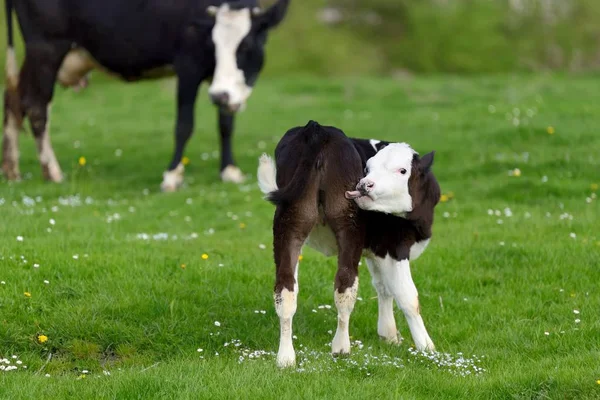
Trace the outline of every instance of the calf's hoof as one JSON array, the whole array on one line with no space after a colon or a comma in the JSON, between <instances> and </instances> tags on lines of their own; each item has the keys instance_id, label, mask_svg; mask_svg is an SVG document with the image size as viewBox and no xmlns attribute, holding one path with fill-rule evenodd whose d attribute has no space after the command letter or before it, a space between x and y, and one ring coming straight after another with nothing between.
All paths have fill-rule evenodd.
<instances>
[{"instance_id":1,"label":"calf's hoof","mask_svg":"<svg viewBox=\"0 0 600 400\"><path fill-rule=\"evenodd\" d=\"M245 178L241 170L236 166L232 165L228 165L221 171L220 175L222 182L230 182L240 184L244 182Z\"/></svg>"},{"instance_id":2,"label":"calf's hoof","mask_svg":"<svg viewBox=\"0 0 600 400\"><path fill-rule=\"evenodd\" d=\"M349 337L342 337L336 334L332 342L332 354L335 356L346 356L350 354L350 342Z\"/></svg>"},{"instance_id":3,"label":"calf's hoof","mask_svg":"<svg viewBox=\"0 0 600 400\"><path fill-rule=\"evenodd\" d=\"M276 363L279 368L287 368L294 367L296 362L295 357L295 353L293 349L290 350L280 350L277 355L277 358Z\"/></svg>"},{"instance_id":4,"label":"calf's hoof","mask_svg":"<svg viewBox=\"0 0 600 400\"><path fill-rule=\"evenodd\" d=\"M396 345L401 345L403 341L403 337L399 334L384 336L380 334L380 339L389 344Z\"/></svg>"},{"instance_id":5,"label":"calf's hoof","mask_svg":"<svg viewBox=\"0 0 600 400\"><path fill-rule=\"evenodd\" d=\"M164 192L174 192L183 184L183 180L184 166L180 163L176 168L170 171L165 171L163 174L163 180L161 184L161 190Z\"/></svg>"}]
</instances>

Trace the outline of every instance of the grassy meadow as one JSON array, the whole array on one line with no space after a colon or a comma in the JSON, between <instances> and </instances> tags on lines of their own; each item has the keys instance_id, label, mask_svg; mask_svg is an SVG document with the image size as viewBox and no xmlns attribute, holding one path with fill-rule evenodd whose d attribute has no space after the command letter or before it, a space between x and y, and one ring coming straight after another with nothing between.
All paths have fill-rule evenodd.
<instances>
[{"instance_id":1,"label":"grassy meadow","mask_svg":"<svg viewBox=\"0 0 600 400\"><path fill-rule=\"evenodd\" d=\"M0 399L198 399L264 398L389 399L600 399L600 234L599 225L600 143L598 115L600 79L551 75L460 78L448 75L402 80L366 78L319 79L300 76L262 80L237 121L234 148L239 165L249 176L246 185L222 184L218 179L218 140L215 115L204 86L198 102L195 134L189 144L185 187L175 194L160 193L159 184L172 152L175 105L173 80L132 84L94 82L82 93L57 88L53 104L52 139L67 180L59 185L42 182L33 139L29 134L20 135L23 181L11 184L0 178L0 360ZM408 142L420 153L436 150L434 170L445 195L436 209L433 243L412 266L425 323L440 354L433 357L416 354L403 315L395 312L405 342L398 347L381 343L376 332L377 302L366 267L360 268L359 300L350 321L353 355L337 361L328 356L337 318L332 295L336 261L306 248L300 266L300 296L294 323L298 369L281 371L274 367L280 329L271 299L274 279L271 224L273 207L262 199L254 177L261 152L272 153L278 139L287 129L312 119L342 128L350 136Z\"/></svg>"}]
</instances>

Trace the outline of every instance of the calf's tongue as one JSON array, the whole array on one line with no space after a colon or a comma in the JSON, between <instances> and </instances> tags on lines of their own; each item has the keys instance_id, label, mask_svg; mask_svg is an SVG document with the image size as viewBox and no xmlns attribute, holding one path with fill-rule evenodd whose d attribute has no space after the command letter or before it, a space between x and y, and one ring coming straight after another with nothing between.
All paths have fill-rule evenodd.
<instances>
[{"instance_id":1,"label":"calf's tongue","mask_svg":"<svg viewBox=\"0 0 600 400\"><path fill-rule=\"evenodd\" d=\"M360 193L361 192L356 190L354 191L346 191L345 193L345 197L350 200L362 197L362 194Z\"/></svg>"}]
</instances>

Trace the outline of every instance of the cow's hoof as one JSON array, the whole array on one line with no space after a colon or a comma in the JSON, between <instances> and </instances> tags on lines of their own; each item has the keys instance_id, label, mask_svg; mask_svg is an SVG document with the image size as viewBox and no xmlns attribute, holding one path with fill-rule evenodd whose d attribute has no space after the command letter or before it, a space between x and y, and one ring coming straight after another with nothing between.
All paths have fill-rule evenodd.
<instances>
[{"instance_id":1,"label":"cow's hoof","mask_svg":"<svg viewBox=\"0 0 600 400\"><path fill-rule=\"evenodd\" d=\"M45 180L56 183L61 183L63 180L63 174L58 164L50 164L42 166L42 173Z\"/></svg>"},{"instance_id":2,"label":"cow's hoof","mask_svg":"<svg viewBox=\"0 0 600 400\"><path fill-rule=\"evenodd\" d=\"M246 180L241 170L237 166L231 165L226 166L221 172L221 180L224 182L242 183Z\"/></svg>"},{"instance_id":3,"label":"cow's hoof","mask_svg":"<svg viewBox=\"0 0 600 400\"><path fill-rule=\"evenodd\" d=\"M19 181L21 180L21 176L19 171L17 168L11 167L6 164L4 164L2 168L2 171L4 175L8 181Z\"/></svg>"},{"instance_id":4,"label":"cow's hoof","mask_svg":"<svg viewBox=\"0 0 600 400\"><path fill-rule=\"evenodd\" d=\"M170 171L165 171L163 174L163 180L161 184L161 190L164 192L175 192L183 183L184 166L180 163L176 168Z\"/></svg>"}]
</instances>

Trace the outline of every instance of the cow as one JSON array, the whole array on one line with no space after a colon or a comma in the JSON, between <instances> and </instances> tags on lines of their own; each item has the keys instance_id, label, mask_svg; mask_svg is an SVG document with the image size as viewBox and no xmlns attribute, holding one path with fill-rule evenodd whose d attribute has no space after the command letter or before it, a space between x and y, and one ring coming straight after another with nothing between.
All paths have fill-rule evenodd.
<instances>
[{"instance_id":1,"label":"cow","mask_svg":"<svg viewBox=\"0 0 600 400\"><path fill-rule=\"evenodd\" d=\"M45 179L55 182L63 181L63 175L50 141L49 126L51 104L56 80L67 86L77 86L93 68L102 69L128 82L173 75L177 77L177 110L174 153L161 181L162 191L175 191L183 182L183 153L194 126L194 108L199 87L203 81L213 78L208 91L211 100L217 106L221 148L220 176L223 181L242 183L245 177L234 161L232 143L235 112L243 110L264 64L264 49L269 31L284 19L290 0L280 0L267 9L259 7L257 0L110 0L6 0L8 40L4 110L3 153L2 169L9 180L20 179L18 137L24 118L28 118L37 144L39 159ZM19 73L13 45L12 14L13 8L16 13L25 43L25 60Z\"/></svg>"},{"instance_id":2,"label":"cow","mask_svg":"<svg viewBox=\"0 0 600 400\"><path fill-rule=\"evenodd\" d=\"M276 363L280 367L295 366L295 353L292 341L292 320L297 308L299 256L304 244L328 256L337 255L338 264L334 287L334 300L338 313L337 329L331 345L332 354L337 355L350 354L349 321L357 297L359 260L364 256L378 296L378 335L390 343L399 343L402 339L397 331L393 310L393 299L406 316L415 347L421 351L435 351L434 346L422 319L417 290L411 275L410 264L422 254L431 240L434 209L440 198L440 187L432 171L434 152L420 156L409 144L350 138L338 128L323 125L311 120L306 126L292 128L284 134L275 149L275 161L265 153L260 157L257 174L259 187L267 199L276 206L273 221L273 243L276 274L274 293L275 309L280 321L280 340Z\"/></svg>"}]
</instances>

